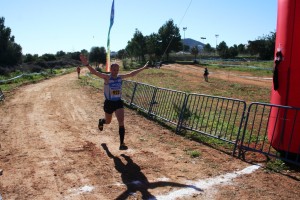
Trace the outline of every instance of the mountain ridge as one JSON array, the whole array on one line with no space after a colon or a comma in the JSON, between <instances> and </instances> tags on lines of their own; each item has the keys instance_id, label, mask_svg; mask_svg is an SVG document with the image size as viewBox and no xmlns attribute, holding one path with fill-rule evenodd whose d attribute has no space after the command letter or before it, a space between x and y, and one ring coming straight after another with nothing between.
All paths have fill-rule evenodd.
<instances>
[{"instance_id":1,"label":"mountain ridge","mask_svg":"<svg viewBox=\"0 0 300 200\"><path fill-rule=\"evenodd\" d=\"M197 49L204 49L202 48L206 45L205 44L196 40L189 38L184 38L186 39L182 39L182 43L187 46L189 46L190 50L191 49L196 46L199 48Z\"/></svg>"}]
</instances>

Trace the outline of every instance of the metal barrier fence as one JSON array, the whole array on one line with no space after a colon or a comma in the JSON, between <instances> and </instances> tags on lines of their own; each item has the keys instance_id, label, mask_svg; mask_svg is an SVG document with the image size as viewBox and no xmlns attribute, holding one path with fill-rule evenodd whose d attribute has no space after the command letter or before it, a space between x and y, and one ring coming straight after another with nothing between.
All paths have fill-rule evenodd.
<instances>
[{"instance_id":1,"label":"metal barrier fence","mask_svg":"<svg viewBox=\"0 0 300 200\"><path fill-rule=\"evenodd\" d=\"M123 81L123 100L131 106L134 106L142 110L150 116L154 116L177 126L176 127L177 132L183 129L187 130L191 130L202 134L211 137L236 145L237 138L239 137L240 130L242 126L244 113L246 108L246 103L240 100L222 97L196 94L187 94L183 92L156 87L146 84L129 81Z\"/></svg>"},{"instance_id":2,"label":"metal barrier fence","mask_svg":"<svg viewBox=\"0 0 300 200\"><path fill-rule=\"evenodd\" d=\"M187 100L186 105L183 111L184 112L183 116L181 120L180 128L191 130L214 138L225 141L225 142L236 145L236 142L239 137L239 134L242 127L243 119L244 114L246 109L246 103L241 100L222 97L213 96L200 94L189 94ZM235 153L235 146L233 151Z\"/></svg>"},{"instance_id":3,"label":"metal barrier fence","mask_svg":"<svg viewBox=\"0 0 300 200\"><path fill-rule=\"evenodd\" d=\"M242 157L248 160L269 160L271 156L300 166L300 116L300 108L262 103L256 103L256 102L249 105L242 136L239 142L239 157Z\"/></svg>"},{"instance_id":4,"label":"metal barrier fence","mask_svg":"<svg viewBox=\"0 0 300 200\"><path fill-rule=\"evenodd\" d=\"M123 100L129 105L142 110L150 116L154 116L170 123L176 126L176 131L184 130L188 130L220 140L233 145L232 154L235 155L238 150L238 157L242 157L249 161L252 160L255 162L272 157L280 159L300 166L300 117L298 113L300 108L296 108L262 103L251 103L246 113L246 105L245 101L236 99L221 97L199 94L187 94L183 92L156 87L146 84L123 80ZM273 130L269 125L271 121L274 125ZM289 136L282 136L287 132ZM281 141L286 141L282 144L281 145Z\"/></svg>"},{"instance_id":5,"label":"metal barrier fence","mask_svg":"<svg viewBox=\"0 0 300 200\"><path fill-rule=\"evenodd\" d=\"M5 98L5 97L0 87L0 101L4 100Z\"/></svg>"},{"instance_id":6,"label":"metal barrier fence","mask_svg":"<svg viewBox=\"0 0 300 200\"><path fill-rule=\"evenodd\" d=\"M122 93L123 99L126 102L131 106L134 106L142 110L150 116L154 116L171 123L175 125L179 124L180 114L182 109L187 95L183 92L161 88L155 87L147 84L139 83L131 81L123 81L123 89Z\"/></svg>"}]
</instances>

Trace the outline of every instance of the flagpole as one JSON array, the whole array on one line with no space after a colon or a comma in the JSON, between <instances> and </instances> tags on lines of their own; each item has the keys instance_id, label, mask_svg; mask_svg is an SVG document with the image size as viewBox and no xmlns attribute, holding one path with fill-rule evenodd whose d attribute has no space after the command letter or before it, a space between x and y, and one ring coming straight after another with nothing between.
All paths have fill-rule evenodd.
<instances>
[{"instance_id":1,"label":"flagpole","mask_svg":"<svg viewBox=\"0 0 300 200\"><path fill-rule=\"evenodd\" d=\"M114 0L113 0L111 8L110 23L109 31L108 32L107 47L106 63L106 72L110 72L110 32L114 22Z\"/></svg>"}]
</instances>

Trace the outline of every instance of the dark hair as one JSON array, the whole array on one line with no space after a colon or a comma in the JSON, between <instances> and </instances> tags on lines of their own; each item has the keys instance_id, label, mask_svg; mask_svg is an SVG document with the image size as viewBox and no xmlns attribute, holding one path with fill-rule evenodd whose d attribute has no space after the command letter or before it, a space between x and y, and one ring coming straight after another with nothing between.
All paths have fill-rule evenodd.
<instances>
[{"instance_id":1,"label":"dark hair","mask_svg":"<svg viewBox=\"0 0 300 200\"><path fill-rule=\"evenodd\" d=\"M119 67L119 65L115 63L110 65L112 66L110 67L115 67L115 66Z\"/></svg>"}]
</instances>

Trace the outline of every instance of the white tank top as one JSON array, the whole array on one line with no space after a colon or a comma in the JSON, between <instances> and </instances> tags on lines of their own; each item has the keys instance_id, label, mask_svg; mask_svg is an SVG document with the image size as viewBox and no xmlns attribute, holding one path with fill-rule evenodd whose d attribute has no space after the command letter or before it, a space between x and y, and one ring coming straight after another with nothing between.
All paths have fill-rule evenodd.
<instances>
[{"instance_id":1,"label":"white tank top","mask_svg":"<svg viewBox=\"0 0 300 200\"><path fill-rule=\"evenodd\" d=\"M106 99L106 100L115 101L121 100L122 92L122 80L120 76L114 79L114 78L110 76L108 84L105 84L104 87L104 95Z\"/></svg>"}]
</instances>

